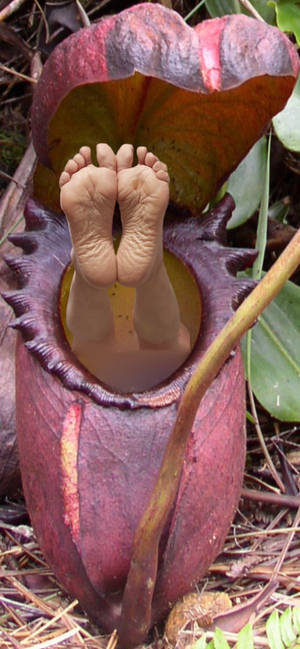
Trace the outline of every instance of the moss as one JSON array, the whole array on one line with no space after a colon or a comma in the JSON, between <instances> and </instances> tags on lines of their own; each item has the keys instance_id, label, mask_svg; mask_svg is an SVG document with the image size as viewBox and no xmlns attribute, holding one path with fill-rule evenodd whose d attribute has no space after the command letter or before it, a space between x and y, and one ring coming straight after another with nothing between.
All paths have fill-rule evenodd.
<instances>
[{"instance_id":1,"label":"moss","mask_svg":"<svg viewBox=\"0 0 300 649\"><path fill-rule=\"evenodd\" d=\"M26 146L26 138L24 134L13 130L4 130L0 129L0 164L1 170L10 175L12 175L23 156Z\"/></svg>"}]
</instances>

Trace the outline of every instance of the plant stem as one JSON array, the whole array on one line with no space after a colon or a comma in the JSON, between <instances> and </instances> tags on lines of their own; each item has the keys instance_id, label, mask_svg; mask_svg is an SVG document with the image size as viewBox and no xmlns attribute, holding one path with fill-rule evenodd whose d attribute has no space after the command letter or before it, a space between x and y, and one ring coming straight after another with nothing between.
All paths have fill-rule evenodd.
<instances>
[{"instance_id":1,"label":"plant stem","mask_svg":"<svg viewBox=\"0 0 300 649\"><path fill-rule=\"evenodd\" d=\"M240 4L242 4L247 11L255 18L263 22L265 22L263 18L259 13L253 6L251 2L248 0L239 0Z\"/></svg>"},{"instance_id":2,"label":"plant stem","mask_svg":"<svg viewBox=\"0 0 300 649\"><path fill-rule=\"evenodd\" d=\"M4 244L10 234L12 234L24 218L23 214L9 230L6 234L4 234L2 238L0 240L0 246ZM14 182L16 182L15 180Z\"/></svg>"},{"instance_id":3,"label":"plant stem","mask_svg":"<svg viewBox=\"0 0 300 649\"><path fill-rule=\"evenodd\" d=\"M267 153L265 171L264 188L259 211L256 242L255 247L258 251L258 255L253 265L252 274L253 279L257 280L261 279L267 241L267 233L269 204L270 182L270 166L271 144L272 133L270 131L268 139ZM283 492L286 491L273 462L264 439L259 422L254 399L251 382L251 355L252 331L250 330L247 335L247 367L248 391L252 414L254 418L254 424L260 445L271 473L275 482Z\"/></svg>"},{"instance_id":4,"label":"plant stem","mask_svg":"<svg viewBox=\"0 0 300 649\"><path fill-rule=\"evenodd\" d=\"M238 343L241 337L273 299L296 269L300 262L300 230L298 230L289 244L261 281L244 301L222 330L204 355L189 382L181 401L175 426L171 436L172 437L176 429L188 420L191 427L201 399L209 385L220 369L232 350Z\"/></svg>"},{"instance_id":5,"label":"plant stem","mask_svg":"<svg viewBox=\"0 0 300 649\"><path fill-rule=\"evenodd\" d=\"M196 13L205 2L205 0L201 0L185 17L184 20L186 22Z\"/></svg>"},{"instance_id":6,"label":"plant stem","mask_svg":"<svg viewBox=\"0 0 300 649\"><path fill-rule=\"evenodd\" d=\"M120 626L120 641L123 647L129 647L142 642L151 623L151 607L157 572L158 547L162 531L176 496L185 454L186 444L201 400L207 389L242 336L277 294L296 269L300 262L300 228L284 251L261 281L244 301L212 343L202 358L187 385L179 406L177 418L169 439L158 477L147 508L144 513L135 534L133 553L122 604L122 616Z\"/></svg>"},{"instance_id":7,"label":"plant stem","mask_svg":"<svg viewBox=\"0 0 300 649\"><path fill-rule=\"evenodd\" d=\"M264 187L258 217L257 234L255 247L258 251L258 255L253 265L252 276L254 280L260 280L261 278L264 258L265 254L267 239L268 214L269 206L270 175L270 165L271 143L271 131L268 138L267 152L265 170Z\"/></svg>"}]
</instances>

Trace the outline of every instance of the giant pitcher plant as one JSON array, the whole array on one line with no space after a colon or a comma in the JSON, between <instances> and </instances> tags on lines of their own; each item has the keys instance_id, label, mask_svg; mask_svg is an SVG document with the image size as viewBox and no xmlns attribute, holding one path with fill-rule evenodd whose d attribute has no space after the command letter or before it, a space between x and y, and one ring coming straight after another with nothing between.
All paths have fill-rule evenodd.
<instances>
[{"instance_id":1,"label":"giant pitcher plant","mask_svg":"<svg viewBox=\"0 0 300 649\"><path fill-rule=\"evenodd\" d=\"M234 205L229 195L204 217L199 213L262 133L272 116L284 106L293 88L298 70L298 60L292 45L280 31L239 14L205 22L192 29L175 12L146 2L77 32L58 46L46 64L34 97L32 113L33 140L40 160L35 179L35 196L26 204L26 233L11 236L13 243L24 248L24 256L9 262L19 277L20 289L5 294L17 317L14 326L21 331L16 357L17 423L23 484L30 515L44 553L65 588L78 599L91 618L107 630L118 629L122 645L131 646L144 640L151 625L163 617L171 603L194 586L222 547L239 498L245 458L244 415L244 380L240 352L238 346L222 368L226 354L215 368L216 377L205 394L198 409L182 410L185 388L202 358L253 284L234 277L235 272L252 264L255 252L226 248L226 224ZM146 392L118 393L94 378L80 363L71 351L65 320L65 308L72 271L70 261L71 241L64 216L57 211L57 178L67 160L84 144L94 146L97 141L107 142L115 151L124 141L146 146L168 164L171 181L171 200L164 230L165 259L178 299L182 320L192 336L192 353L170 378ZM129 289L116 289L117 310L124 314L133 297Z\"/></svg>"}]
</instances>

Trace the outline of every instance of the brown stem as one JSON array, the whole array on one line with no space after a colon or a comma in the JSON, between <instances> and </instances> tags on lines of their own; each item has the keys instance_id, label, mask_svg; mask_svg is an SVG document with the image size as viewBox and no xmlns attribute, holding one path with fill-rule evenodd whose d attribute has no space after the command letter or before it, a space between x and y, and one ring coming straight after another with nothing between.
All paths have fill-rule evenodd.
<instances>
[{"instance_id":1,"label":"brown stem","mask_svg":"<svg viewBox=\"0 0 300 649\"><path fill-rule=\"evenodd\" d=\"M189 381L181 400L176 421L168 442L160 471L147 508L142 517L135 535L132 559L123 598L121 621L119 630L122 647L135 646L143 641L151 623L151 607L157 572L158 546L163 529L177 493L185 452L186 444L201 400L209 386L240 339L277 294L300 263L300 231L299 229L284 251L261 281L244 301L207 350Z\"/></svg>"},{"instance_id":2,"label":"brown stem","mask_svg":"<svg viewBox=\"0 0 300 649\"><path fill-rule=\"evenodd\" d=\"M300 496L289 495L285 494L277 494L269 492L256 490L252 489L243 488L241 493L241 497L250 500L278 505L283 507L300 508Z\"/></svg>"}]
</instances>

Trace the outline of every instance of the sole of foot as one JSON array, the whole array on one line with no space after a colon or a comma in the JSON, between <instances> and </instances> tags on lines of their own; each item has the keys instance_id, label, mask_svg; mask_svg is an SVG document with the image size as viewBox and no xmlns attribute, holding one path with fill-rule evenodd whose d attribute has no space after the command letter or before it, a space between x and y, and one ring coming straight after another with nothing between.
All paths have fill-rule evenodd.
<instances>
[{"instance_id":1,"label":"sole of foot","mask_svg":"<svg viewBox=\"0 0 300 649\"><path fill-rule=\"evenodd\" d=\"M117 266L112 237L112 224L117 194L116 156L112 150L107 144L102 143L97 145L96 152L98 167L92 164L90 147L83 146L75 156L67 162L59 180L61 192L60 197L61 207L67 218L71 235L73 247L72 258L76 270L89 285L96 287L106 287L114 283L117 277Z\"/></svg>"},{"instance_id":2,"label":"sole of foot","mask_svg":"<svg viewBox=\"0 0 300 649\"><path fill-rule=\"evenodd\" d=\"M138 164L132 167L134 150L130 144L124 144L116 154L117 168L118 198L121 216L123 232L117 255L117 277L120 284L136 287L150 280L161 264L163 251L162 240L163 221L169 198L169 177L166 165L144 147L137 147Z\"/></svg>"}]
</instances>

